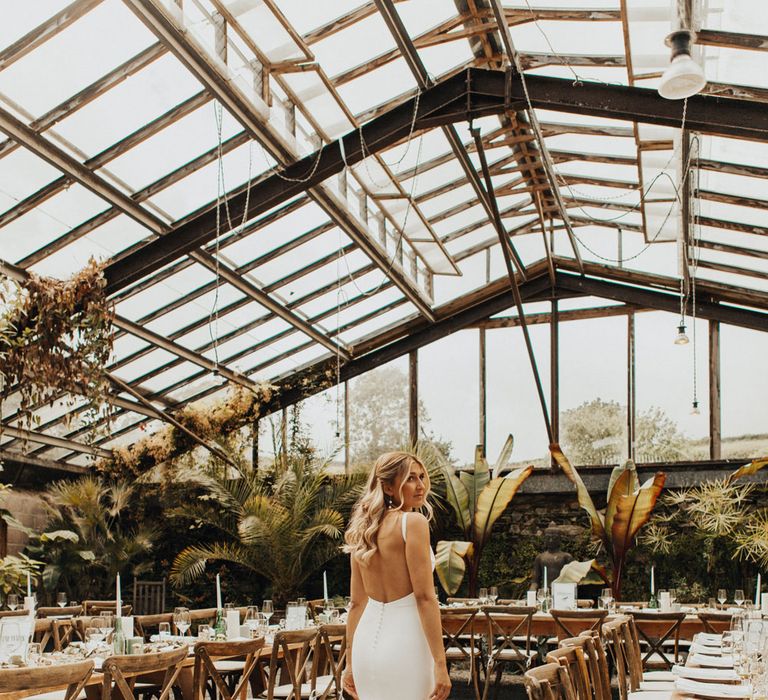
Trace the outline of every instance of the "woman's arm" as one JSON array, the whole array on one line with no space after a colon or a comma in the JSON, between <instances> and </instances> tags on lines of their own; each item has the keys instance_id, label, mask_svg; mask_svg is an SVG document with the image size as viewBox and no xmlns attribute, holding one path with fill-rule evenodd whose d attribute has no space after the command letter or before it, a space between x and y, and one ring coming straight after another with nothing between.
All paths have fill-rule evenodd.
<instances>
[{"instance_id":1,"label":"woman's arm","mask_svg":"<svg viewBox=\"0 0 768 700\"><path fill-rule=\"evenodd\" d=\"M403 517L407 517L406 560L410 578L421 622L435 665L435 687L429 700L443 700L448 697L451 685L448 674L442 636L442 629L438 602L435 592L430 551L429 526L427 519L419 513L404 513Z\"/></svg>"},{"instance_id":2,"label":"woman's arm","mask_svg":"<svg viewBox=\"0 0 768 700\"><path fill-rule=\"evenodd\" d=\"M352 675L352 645L355 631L367 603L368 598L365 592L358 562L353 555L350 556L351 570L350 596L351 600L347 618L347 647L346 668L343 679L344 691L357 698Z\"/></svg>"}]
</instances>

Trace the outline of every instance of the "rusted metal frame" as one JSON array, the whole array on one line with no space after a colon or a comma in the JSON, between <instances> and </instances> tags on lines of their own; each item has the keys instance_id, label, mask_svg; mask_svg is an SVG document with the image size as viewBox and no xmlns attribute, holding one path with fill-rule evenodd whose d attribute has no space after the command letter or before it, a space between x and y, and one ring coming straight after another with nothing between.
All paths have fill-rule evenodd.
<instances>
[{"instance_id":1,"label":"rusted metal frame","mask_svg":"<svg viewBox=\"0 0 768 700\"><path fill-rule=\"evenodd\" d=\"M634 131L632 127L614 126L594 125L570 123L548 122L539 122L545 137L563 134L580 134L585 135L608 136L619 138L634 138Z\"/></svg>"},{"instance_id":2,"label":"rusted metal frame","mask_svg":"<svg viewBox=\"0 0 768 700\"><path fill-rule=\"evenodd\" d=\"M560 176L560 180L568 184L583 184L603 187L628 189L635 190L639 190L639 183L630 181L606 178L601 178L589 176L565 174Z\"/></svg>"},{"instance_id":3,"label":"rusted metal frame","mask_svg":"<svg viewBox=\"0 0 768 700\"><path fill-rule=\"evenodd\" d=\"M642 225L632 224L622 221L602 221L585 216L573 215L570 217L573 224L580 225L592 225L596 227L610 228L636 232L645 234L645 230Z\"/></svg>"},{"instance_id":4,"label":"rusted metal frame","mask_svg":"<svg viewBox=\"0 0 768 700\"><path fill-rule=\"evenodd\" d=\"M0 228L27 214L41 204L65 189L71 182L67 176L60 176L42 187L24 199L18 202L0 214ZM10 143L9 139L6 143ZM14 142L14 146L18 145Z\"/></svg>"},{"instance_id":5,"label":"rusted metal frame","mask_svg":"<svg viewBox=\"0 0 768 700\"><path fill-rule=\"evenodd\" d=\"M433 83L396 9L392 0L375 0L378 9L415 79L422 90L430 87ZM467 179L487 214L489 221L492 221L493 211L489 199L494 196L492 192L486 194L461 139L453 125L446 125L442 127L443 133L449 144ZM525 265L516 250L511 245L511 253L514 264L522 278L526 278Z\"/></svg>"},{"instance_id":6,"label":"rusted metal frame","mask_svg":"<svg viewBox=\"0 0 768 700\"><path fill-rule=\"evenodd\" d=\"M479 58L481 50L485 61L490 62L495 59L494 68L501 68L501 52L496 38L491 27L482 26L486 24L481 16L482 7L478 7L478 3L484 5L484 0L453 0L460 14L468 17L463 26L467 28L474 28L480 25L484 30L483 34L478 36L480 47L477 40L469 40L470 47L474 55ZM493 17L485 18L493 23Z\"/></svg>"},{"instance_id":7,"label":"rusted metal frame","mask_svg":"<svg viewBox=\"0 0 768 700\"><path fill-rule=\"evenodd\" d=\"M418 441L419 431L419 423L418 370L418 350L413 350L408 354L409 366L408 377L409 385L408 402L409 424L409 445L414 448Z\"/></svg>"},{"instance_id":8,"label":"rusted metal frame","mask_svg":"<svg viewBox=\"0 0 768 700\"><path fill-rule=\"evenodd\" d=\"M0 107L0 129L40 158L83 186L122 211L150 231L160 235L169 231L170 227L154 215L138 205L132 198L54 145L36 133L6 110Z\"/></svg>"},{"instance_id":9,"label":"rusted metal frame","mask_svg":"<svg viewBox=\"0 0 768 700\"><path fill-rule=\"evenodd\" d=\"M639 188L641 195L640 204L638 208L641 215L642 227L646 242L648 241L648 234L647 221L644 197L642 195L645 191L641 153L641 139L637 122L633 122L632 126L636 148L636 155L635 162L637 173ZM627 0L620 0L620 11L625 53L628 82L629 86L634 86L635 82L634 71L632 61L632 54L629 25ZM621 236L620 230L618 235Z\"/></svg>"},{"instance_id":10,"label":"rusted metal frame","mask_svg":"<svg viewBox=\"0 0 768 700\"><path fill-rule=\"evenodd\" d=\"M563 54L555 54L544 52L519 52L519 58L523 69L534 69L552 65L560 66L564 61L567 65L576 66L599 67L626 67L626 60L624 56L616 55Z\"/></svg>"},{"instance_id":11,"label":"rusted metal frame","mask_svg":"<svg viewBox=\"0 0 768 700\"><path fill-rule=\"evenodd\" d=\"M375 14L377 10L375 3L371 1L329 22L303 34L302 38L307 45L311 45L327 38L339 32L349 28L355 24ZM395 2L401 2L405 0L395 0Z\"/></svg>"},{"instance_id":12,"label":"rusted metal frame","mask_svg":"<svg viewBox=\"0 0 768 700\"><path fill-rule=\"evenodd\" d=\"M768 36L706 29L701 29L696 32L696 44L760 51L768 51Z\"/></svg>"},{"instance_id":13,"label":"rusted metal frame","mask_svg":"<svg viewBox=\"0 0 768 700\"><path fill-rule=\"evenodd\" d=\"M563 7L543 8L524 6L516 7L504 6L504 12L507 23L512 25L530 22L535 20L542 21L572 21L583 22L606 21L621 21L621 16L619 10L596 8L592 9L568 8Z\"/></svg>"},{"instance_id":14,"label":"rusted metal frame","mask_svg":"<svg viewBox=\"0 0 768 700\"><path fill-rule=\"evenodd\" d=\"M218 275L226 282L251 298L258 303L302 332L333 353L337 353L345 360L349 360L351 356L347 349L329 340L326 334L320 332L312 325L292 311L288 310L282 302L278 302L271 296L265 292L253 281L244 277L220 259L216 260L215 256L202 250L188 252L189 257Z\"/></svg>"},{"instance_id":15,"label":"rusted metal frame","mask_svg":"<svg viewBox=\"0 0 768 700\"><path fill-rule=\"evenodd\" d=\"M179 59L227 108L234 117L267 148L279 162L291 161L293 157L286 145L279 141L268 125L256 114L248 101L240 98L214 66L194 49L187 39L152 0L126 0L127 4L139 17L170 49ZM432 318L430 303L419 289L397 268L391 264L385 251L381 250L348 214L337 221L363 251L385 271L426 317ZM334 198L315 185L325 179L327 174L318 178L321 162L315 172L314 182L288 183L282 181L281 185L300 184L324 209L335 217L339 216L338 208ZM107 267L108 291L114 291L114 285L123 286L129 280L134 281L157 268L126 275L127 258L117 264L123 265L121 273L113 277ZM210 221L205 222L207 240L197 240L182 252L186 252L206 242L218 233ZM270 208L280 201L266 203L262 201L258 203L262 210L249 212L249 218ZM230 210L236 219L242 211L242 205L230 200ZM301 177L311 172L315 163L310 161L307 168L296 173ZM180 237L179 229L175 229L173 238L175 244ZM168 262L178 256L179 252L175 252ZM137 257L145 258L146 250ZM164 243L162 238L152 244ZM280 186L284 195L287 188Z\"/></svg>"},{"instance_id":16,"label":"rusted metal frame","mask_svg":"<svg viewBox=\"0 0 768 700\"><path fill-rule=\"evenodd\" d=\"M765 199L723 193L710 190L706 190L696 189L692 195L702 200L713 201L737 206L761 209L768 209L768 201Z\"/></svg>"},{"instance_id":17,"label":"rusted metal frame","mask_svg":"<svg viewBox=\"0 0 768 700\"><path fill-rule=\"evenodd\" d=\"M708 329L709 351L709 444L710 459L721 459L721 380L720 341L720 325L718 321L710 320Z\"/></svg>"},{"instance_id":18,"label":"rusted metal frame","mask_svg":"<svg viewBox=\"0 0 768 700\"><path fill-rule=\"evenodd\" d=\"M627 212L633 212L637 210L637 206L621 203L617 201L605 200L595 200L577 197L577 196L564 195L564 200L567 207L571 208L578 207L604 209ZM672 200L667 200L671 203Z\"/></svg>"},{"instance_id":19,"label":"rusted metal frame","mask_svg":"<svg viewBox=\"0 0 768 700\"><path fill-rule=\"evenodd\" d=\"M262 64L270 66L269 59L252 40L248 32L244 31L224 3L220 0L210 0L227 22L231 23L233 28ZM328 135L315 118L311 110L306 108L287 82L282 79L279 74L273 77L288 97L300 110L322 141L328 142ZM340 108L353 125L357 127L358 123L354 115L347 107L321 67L315 64L311 64L311 68L316 71L326 85ZM395 187L405 196L407 193L398 180L378 154L373 154L381 168L385 171ZM396 220L385 210L381 210L383 214L397 232L401 238L410 242L409 236L402 230ZM436 243L440 246L440 242L427 220L417 207L413 209L419 217L426 228L430 230ZM360 188L367 196L372 197L372 193L368 190L367 185L352 171L352 175L357 181ZM430 264L415 248L414 250L424 265L430 270ZM357 230L357 224L353 218L350 222L353 228ZM309 54L309 46L304 46L305 50ZM443 249L444 254L450 258L447 251Z\"/></svg>"},{"instance_id":20,"label":"rusted metal frame","mask_svg":"<svg viewBox=\"0 0 768 700\"><path fill-rule=\"evenodd\" d=\"M630 312L627 317L627 439L628 459L635 460L636 456L636 336L635 313Z\"/></svg>"},{"instance_id":21,"label":"rusted metal frame","mask_svg":"<svg viewBox=\"0 0 768 700\"><path fill-rule=\"evenodd\" d=\"M273 0L261 0L270 10L274 16L304 54L306 61L313 61L315 57L302 37L294 28Z\"/></svg>"},{"instance_id":22,"label":"rusted metal frame","mask_svg":"<svg viewBox=\"0 0 768 700\"><path fill-rule=\"evenodd\" d=\"M690 254L691 232L691 192L692 188L691 177L692 168L690 167L691 153L691 137L688 129L683 129L681 135L682 143L680 156L683 176L680 186L681 206L681 247L678 248L680 257L681 271L685 293L687 294L690 288ZM646 233L646 243L649 239Z\"/></svg>"},{"instance_id":23,"label":"rusted metal frame","mask_svg":"<svg viewBox=\"0 0 768 700\"><path fill-rule=\"evenodd\" d=\"M700 226L704 226L723 229L733 231L758 235L768 235L768 227L762 226L758 226L746 223L712 218L710 217L698 216L697 221Z\"/></svg>"},{"instance_id":24,"label":"rusted metal frame","mask_svg":"<svg viewBox=\"0 0 768 700\"><path fill-rule=\"evenodd\" d=\"M577 275L558 269L558 288L619 301L637 304L644 307L668 311L672 313L679 313L679 294L671 290L663 290L637 287L626 283ZM709 300L697 291L696 313L697 317L720 321L737 326L764 331L768 330L768 314L754 310L729 306ZM697 280L697 290L699 285Z\"/></svg>"},{"instance_id":25,"label":"rusted metal frame","mask_svg":"<svg viewBox=\"0 0 768 700\"><path fill-rule=\"evenodd\" d=\"M139 392L135 391L132 387L115 376L107 374L107 376L110 382L122 391L131 395L141 404L156 413L156 418L173 426L185 434L195 442L206 449L217 458L236 468L237 466L234 461L217 447L198 435L193 431L181 423L168 412L158 409L149 401L144 398Z\"/></svg>"},{"instance_id":26,"label":"rusted metal frame","mask_svg":"<svg viewBox=\"0 0 768 700\"><path fill-rule=\"evenodd\" d=\"M27 268L33 265L84 236L120 215L121 211L113 206L94 216L24 257L19 263L23 267ZM209 164L216 158L219 150L217 146L131 195L132 200L140 203ZM249 137L244 132L233 136L222 143L221 148L221 153L228 153L246 143Z\"/></svg>"},{"instance_id":27,"label":"rusted metal frame","mask_svg":"<svg viewBox=\"0 0 768 700\"><path fill-rule=\"evenodd\" d=\"M712 171L727 174L738 175L746 177L755 177L768 179L768 168L757 166L700 158L697 163L699 169Z\"/></svg>"},{"instance_id":28,"label":"rusted metal frame","mask_svg":"<svg viewBox=\"0 0 768 700\"><path fill-rule=\"evenodd\" d=\"M559 310L557 315L559 322L626 316L631 313L642 312L642 308L632 304L622 303L613 305L565 310ZM481 329L494 329L516 327L520 325L519 319L515 316L498 316L480 322L474 325ZM553 321L553 315L549 312L541 312L537 313L527 313L526 320L527 325L550 325Z\"/></svg>"},{"instance_id":29,"label":"rusted metal frame","mask_svg":"<svg viewBox=\"0 0 768 700\"><path fill-rule=\"evenodd\" d=\"M479 369L479 380L478 384L479 400L479 427L478 442L482 447L482 452L484 456L487 454L487 365L486 342L486 329L481 326L478 330L479 347L478 345Z\"/></svg>"},{"instance_id":30,"label":"rusted metal frame","mask_svg":"<svg viewBox=\"0 0 768 700\"><path fill-rule=\"evenodd\" d=\"M711 81L701 91L702 94L724 97L729 97L765 103L768 102L768 89L764 88L750 86L737 84L722 83Z\"/></svg>"},{"instance_id":31,"label":"rusted metal frame","mask_svg":"<svg viewBox=\"0 0 768 700\"><path fill-rule=\"evenodd\" d=\"M546 401L538 370L535 354L525 320L525 313L522 299L512 265L510 252L508 248L510 241L500 217L493 190L493 186L482 143L479 129L473 131L487 192L493 208L495 228L499 239L518 315L521 321L521 326L535 383L545 425L550 444L554 442L554 436Z\"/></svg>"},{"instance_id":32,"label":"rusted metal frame","mask_svg":"<svg viewBox=\"0 0 768 700\"><path fill-rule=\"evenodd\" d=\"M31 466L49 470L69 472L73 474L82 475L88 474L90 470L89 467L85 467L60 461L51 460L33 457L24 453L8 450L4 446L0 450L0 458L3 462L5 468L9 465Z\"/></svg>"},{"instance_id":33,"label":"rusted metal frame","mask_svg":"<svg viewBox=\"0 0 768 700\"><path fill-rule=\"evenodd\" d=\"M84 454L89 454L103 458L107 458L111 457L111 451L102 449L89 445L76 442L68 439L50 435L42 434L36 431L22 429L7 425L2 425L2 432L4 435L16 438L20 440L44 444L50 447L54 447L72 450Z\"/></svg>"},{"instance_id":34,"label":"rusted metal frame","mask_svg":"<svg viewBox=\"0 0 768 700\"><path fill-rule=\"evenodd\" d=\"M559 430L559 389L560 385L559 378L559 362L560 354L559 349L560 345L559 340L559 325L560 321L558 303L557 299L552 299L551 304L550 333L550 418L552 429L552 437L551 442L558 443L560 439ZM550 462L554 462L553 458Z\"/></svg>"},{"instance_id":35,"label":"rusted metal frame","mask_svg":"<svg viewBox=\"0 0 768 700\"><path fill-rule=\"evenodd\" d=\"M555 163L570 162L577 161L632 166L637 165L638 160L629 156L625 156L584 152L550 149L550 155Z\"/></svg>"},{"instance_id":36,"label":"rusted metal frame","mask_svg":"<svg viewBox=\"0 0 768 700\"><path fill-rule=\"evenodd\" d=\"M696 248L707 249L730 254L747 256L751 258L768 259L768 251L747 247L738 246L696 238Z\"/></svg>"},{"instance_id":37,"label":"rusted metal frame","mask_svg":"<svg viewBox=\"0 0 768 700\"><path fill-rule=\"evenodd\" d=\"M76 0L71 3L4 49L0 53L0 70L4 70L68 27L101 3L102 0Z\"/></svg>"},{"instance_id":38,"label":"rusted metal frame","mask_svg":"<svg viewBox=\"0 0 768 700\"><path fill-rule=\"evenodd\" d=\"M562 201L556 174L549 154L544 135L540 130L535 111L531 108L528 117L537 139L543 171L549 184L549 192L557 205L559 217L563 222L576 260L581 267L582 259L575 235L572 230L567 210ZM522 85L523 77L518 55L513 42L509 28L505 20L504 10L501 4L501 0L489 0L497 24L504 48L511 65L516 67L517 76L513 76L511 68L507 75L509 85L505 85L504 101L511 100L512 86L515 82L514 77ZM516 99L524 99L528 108L529 104L528 94L518 94ZM548 433L551 439L551 426L547 425ZM544 223L542 218L542 228Z\"/></svg>"},{"instance_id":39,"label":"rusted metal frame","mask_svg":"<svg viewBox=\"0 0 768 700\"><path fill-rule=\"evenodd\" d=\"M766 280L766 271L744 268L739 266L712 261L700 258L697 262L697 267L743 276L752 277L763 280Z\"/></svg>"},{"instance_id":40,"label":"rusted metal frame","mask_svg":"<svg viewBox=\"0 0 768 700\"><path fill-rule=\"evenodd\" d=\"M63 120L69 117L82 107L88 104L119 84L132 75L142 70L165 54L168 50L158 41L122 64L30 123L30 128L39 133L43 132ZM19 145L10 139L0 144L0 159L14 151Z\"/></svg>"},{"instance_id":41,"label":"rusted metal frame","mask_svg":"<svg viewBox=\"0 0 768 700\"><path fill-rule=\"evenodd\" d=\"M481 224L480 220L468 224L445 235L442 239L445 243L455 240L476 230ZM500 211L501 219L513 217L522 207L530 205L526 202L519 205L513 205L505 209Z\"/></svg>"}]
</instances>

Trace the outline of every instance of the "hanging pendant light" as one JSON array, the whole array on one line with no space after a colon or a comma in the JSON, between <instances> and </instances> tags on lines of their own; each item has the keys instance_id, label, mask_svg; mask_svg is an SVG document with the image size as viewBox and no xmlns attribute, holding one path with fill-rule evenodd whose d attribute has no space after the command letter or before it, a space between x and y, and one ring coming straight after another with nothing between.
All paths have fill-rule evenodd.
<instances>
[{"instance_id":1,"label":"hanging pendant light","mask_svg":"<svg viewBox=\"0 0 768 700\"><path fill-rule=\"evenodd\" d=\"M675 339L673 344L680 345L684 345L689 343L689 339L686 333L686 327L684 323L681 323L678 327L678 334Z\"/></svg>"},{"instance_id":2,"label":"hanging pendant light","mask_svg":"<svg viewBox=\"0 0 768 700\"><path fill-rule=\"evenodd\" d=\"M696 416L700 415L701 413L699 408L699 404L697 400L692 401L692 406L691 415Z\"/></svg>"},{"instance_id":3,"label":"hanging pendant light","mask_svg":"<svg viewBox=\"0 0 768 700\"><path fill-rule=\"evenodd\" d=\"M689 30L678 30L667 36L665 42L672 50L670 65L665 70L658 87L658 92L663 98L673 100L688 98L698 93L703 89L707 82L702 69L691 57L690 49L694 34Z\"/></svg>"}]
</instances>

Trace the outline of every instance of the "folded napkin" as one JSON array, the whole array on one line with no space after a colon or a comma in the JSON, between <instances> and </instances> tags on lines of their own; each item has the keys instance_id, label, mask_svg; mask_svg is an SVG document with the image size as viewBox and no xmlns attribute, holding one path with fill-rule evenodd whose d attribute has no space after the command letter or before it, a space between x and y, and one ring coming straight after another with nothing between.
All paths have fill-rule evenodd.
<instances>
[{"instance_id":1,"label":"folded napkin","mask_svg":"<svg viewBox=\"0 0 768 700\"><path fill-rule=\"evenodd\" d=\"M161 639L160 634L154 634L150 636L150 642L159 642L163 641L170 642L194 643L197 639L195 637L178 635L174 635L166 636Z\"/></svg>"},{"instance_id":2,"label":"folded napkin","mask_svg":"<svg viewBox=\"0 0 768 700\"><path fill-rule=\"evenodd\" d=\"M690 658L691 663L696 666L714 668L733 668L733 656L720 656L720 657L695 653Z\"/></svg>"},{"instance_id":3,"label":"folded napkin","mask_svg":"<svg viewBox=\"0 0 768 700\"><path fill-rule=\"evenodd\" d=\"M706 633L702 632L695 635L693 641L706 646L722 646L722 634Z\"/></svg>"},{"instance_id":4,"label":"folded napkin","mask_svg":"<svg viewBox=\"0 0 768 700\"><path fill-rule=\"evenodd\" d=\"M750 685L725 684L715 683L703 683L684 678L679 678L674 682L677 690L686 693L708 697L719 698L751 698L752 689Z\"/></svg>"},{"instance_id":5,"label":"folded napkin","mask_svg":"<svg viewBox=\"0 0 768 700\"><path fill-rule=\"evenodd\" d=\"M671 669L672 673L680 677L703 681L739 682L740 678L736 672L731 669L717 668L706 668L676 665Z\"/></svg>"},{"instance_id":6,"label":"folded napkin","mask_svg":"<svg viewBox=\"0 0 768 700\"><path fill-rule=\"evenodd\" d=\"M697 653L712 656L722 656L722 647L718 646L710 646L702 644L696 641L691 644L690 651L692 653Z\"/></svg>"}]
</instances>

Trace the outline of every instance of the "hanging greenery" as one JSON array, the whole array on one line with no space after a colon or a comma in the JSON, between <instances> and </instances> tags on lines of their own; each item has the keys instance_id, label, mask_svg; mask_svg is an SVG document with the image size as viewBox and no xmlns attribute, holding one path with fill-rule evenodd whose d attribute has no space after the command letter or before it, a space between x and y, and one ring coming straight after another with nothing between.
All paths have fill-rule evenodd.
<instances>
[{"instance_id":1,"label":"hanging greenery","mask_svg":"<svg viewBox=\"0 0 768 700\"><path fill-rule=\"evenodd\" d=\"M107 406L108 381L103 370L113 349L112 310L106 299L103 266L91 258L85 267L66 281L31 274L21 283L8 281L0 287L0 386L14 389L19 395L18 416L29 425L33 422L32 409L36 406L51 403L63 393L83 395L97 414Z\"/></svg>"}]
</instances>

